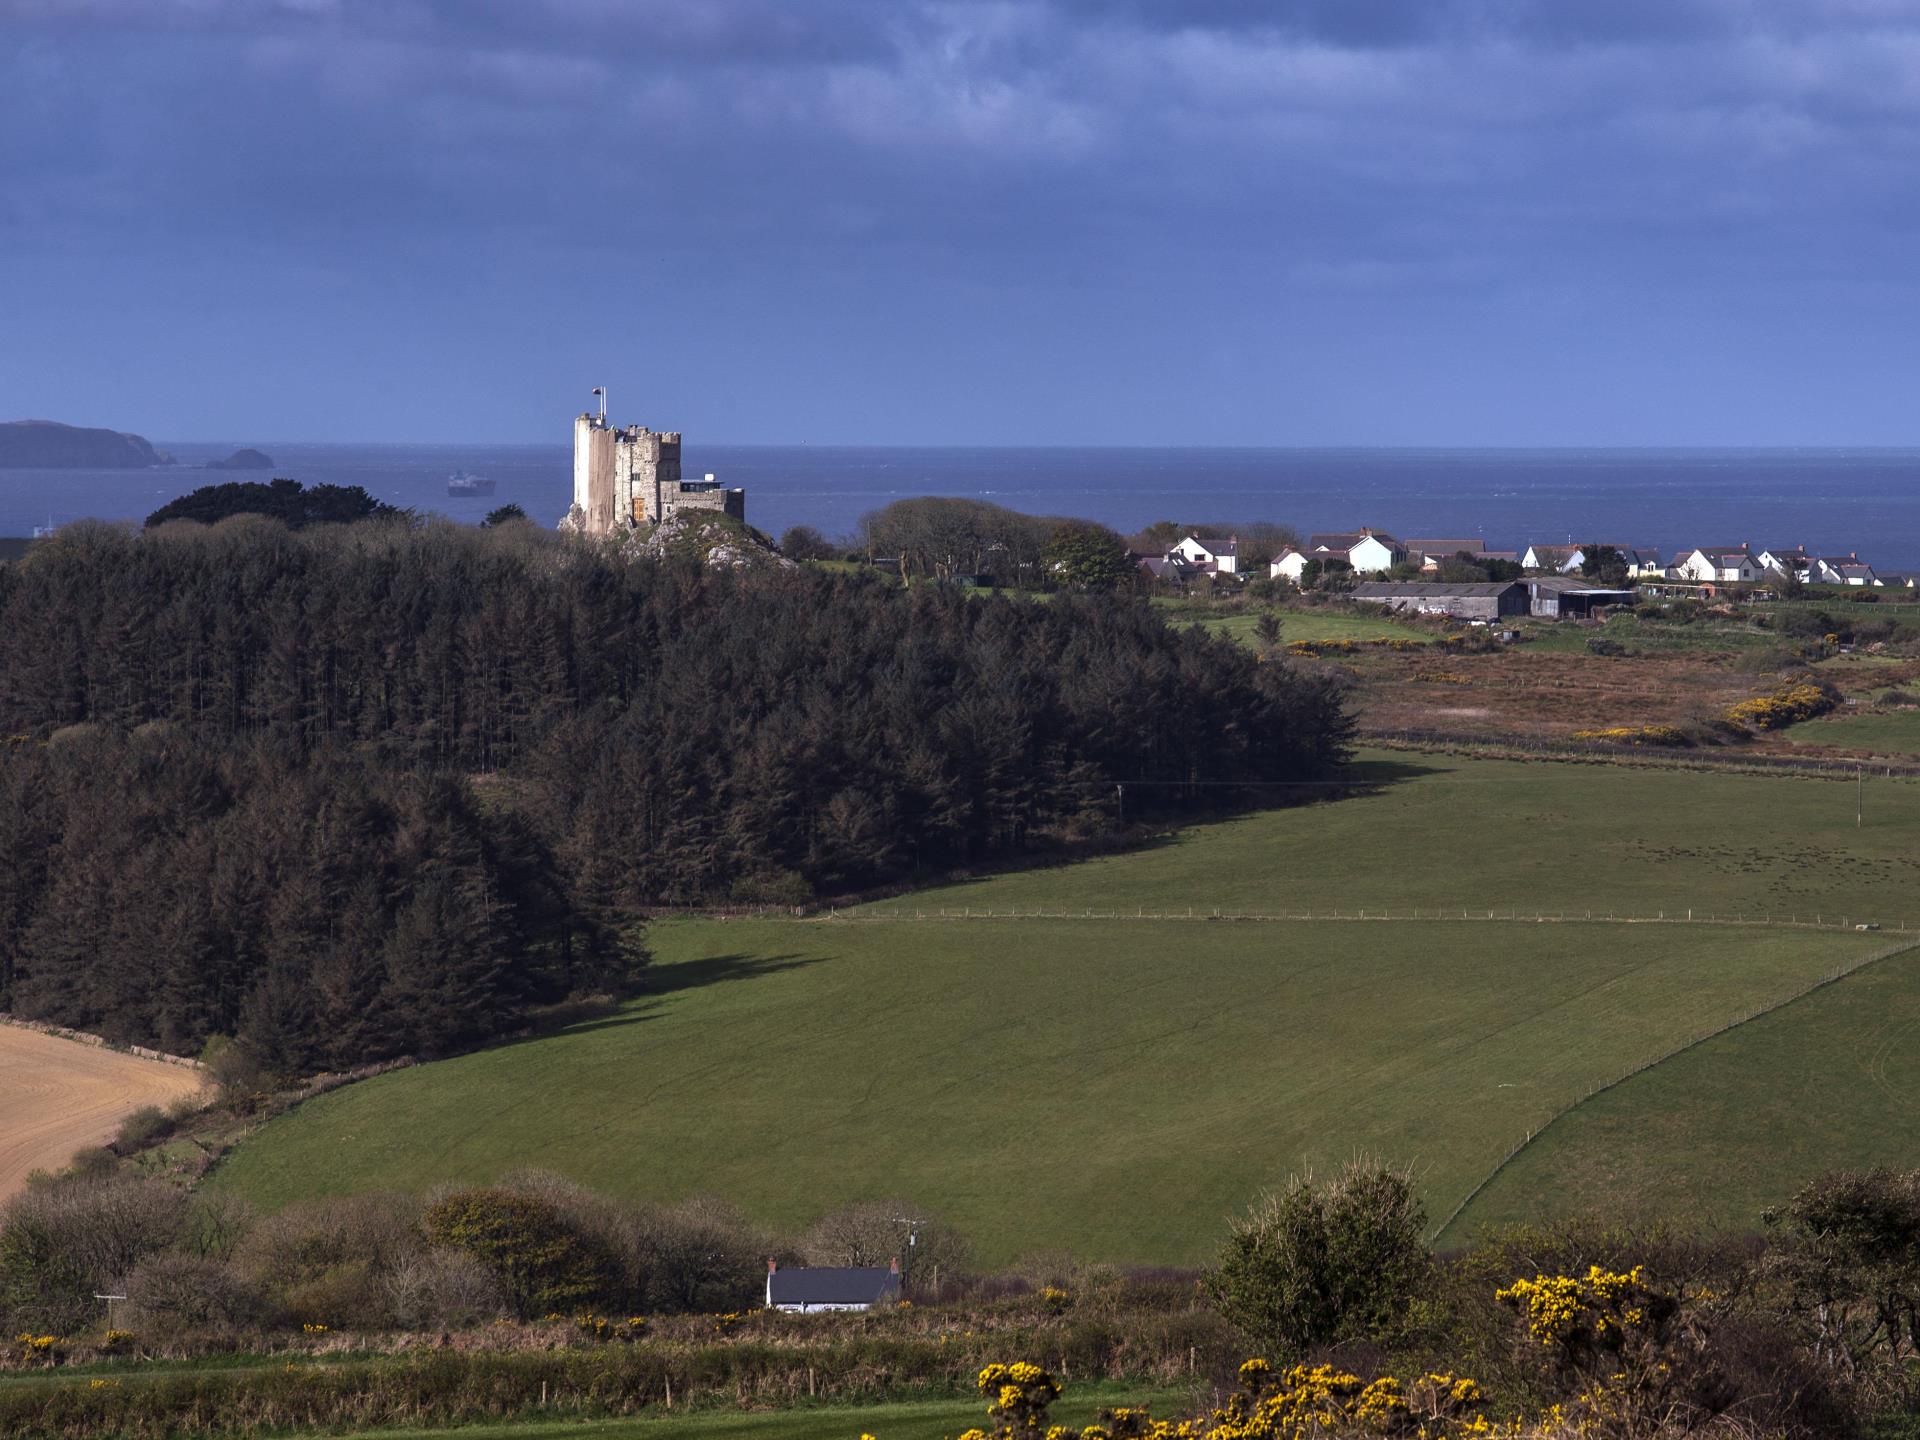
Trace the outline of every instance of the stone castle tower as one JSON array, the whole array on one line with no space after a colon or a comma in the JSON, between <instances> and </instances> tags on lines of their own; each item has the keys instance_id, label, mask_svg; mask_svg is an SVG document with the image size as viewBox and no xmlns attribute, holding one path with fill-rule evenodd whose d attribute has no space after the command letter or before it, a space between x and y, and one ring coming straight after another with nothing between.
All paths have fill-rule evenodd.
<instances>
[{"instance_id":1,"label":"stone castle tower","mask_svg":"<svg viewBox=\"0 0 1920 1440\"><path fill-rule=\"evenodd\" d=\"M590 535L602 535L643 525L655 525L685 510L718 511L744 521L745 490L724 488L710 473L702 480L684 481L681 474L681 434L653 431L644 426L610 427L603 413L584 412L575 420L573 504L561 526Z\"/></svg>"}]
</instances>

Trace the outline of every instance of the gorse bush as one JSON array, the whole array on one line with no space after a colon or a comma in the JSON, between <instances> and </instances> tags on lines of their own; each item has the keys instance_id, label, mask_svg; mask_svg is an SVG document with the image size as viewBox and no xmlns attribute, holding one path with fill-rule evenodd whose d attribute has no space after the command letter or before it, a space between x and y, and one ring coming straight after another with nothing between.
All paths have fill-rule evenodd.
<instances>
[{"instance_id":1,"label":"gorse bush","mask_svg":"<svg viewBox=\"0 0 1920 1440\"><path fill-rule=\"evenodd\" d=\"M1729 722L1759 730L1775 730L1828 713L1838 705L1838 699L1830 686L1808 681L1784 686L1772 695L1741 702L1729 707L1724 716Z\"/></svg>"}]
</instances>

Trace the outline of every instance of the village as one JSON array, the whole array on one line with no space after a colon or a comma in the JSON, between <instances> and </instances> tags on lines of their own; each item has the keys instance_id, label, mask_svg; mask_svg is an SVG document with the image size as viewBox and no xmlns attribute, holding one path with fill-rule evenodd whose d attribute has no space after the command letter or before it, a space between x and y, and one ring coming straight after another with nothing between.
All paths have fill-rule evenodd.
<instances>
[{"instance_id":1,"label":"village","mask_svg":"<svg viewBox=\"0 0 1920 1440\"><path fill-rule=\"evenodd\" d=\"M1915 573L1877 570L1856 553L1818 555L1804 545L1755 547L1750 542L1681 549L1664 561L1658 550L1623 544L1531 544L1520 550L1491 549L1479 538L1399 538L1384 530L1364 527L1351 532L1312 534L1302 542L1256 552L1234 533L1194 528L1163 553L1134 556L1145 583L1175 591L1264 580L1302 591L1332 590L1353 601L1400 611L1488 622L1510 617L1587 618L1646 596L1711 600L1724 596L1766 600L1816 587L1915 589Z\"/></svg>"}]
</instances>

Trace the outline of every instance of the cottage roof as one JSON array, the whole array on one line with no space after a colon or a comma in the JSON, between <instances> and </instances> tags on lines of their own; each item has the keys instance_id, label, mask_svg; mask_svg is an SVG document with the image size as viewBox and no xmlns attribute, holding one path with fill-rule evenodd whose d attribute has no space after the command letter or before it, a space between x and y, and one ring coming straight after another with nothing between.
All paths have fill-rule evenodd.
<instances>
[{"instance_id":1,"label":"cottage roof","mask_svg":"<svg viewBox=\"0 0 1920 1440\"><path fill-rule=\"evenodd\" d=\"M1185 538L1194 540L1213 554L1232 555L1237 554L1238 540L1237 535L1209 529L1195 529L1189 531Z\"/></svg>"},{"instance_id":2,"label":"cottage roof","mask_svg":"<svg viewBox=\"0 0 1920 1440\"><path fill-rule=\"evenodd\" d=\"M1310 551L1346 552L1365 537L1362 532L1342 533L1315 534L1308 537L1306 548Z\"/></svg>"},{"instance_id":3,"label":"cottage roof","mask_svg":"<svg viewBox=\"0 0 1920 1440\"><path fill-rule=\"evenodd\" d=\"M1547 563L1553 564L1562 563L1568 560L1574 555L1582 552L1582 547L1577 545L1532 544L1527 550Z\"/></svg>"},{"instance_id":4,"label":"cottage roof","mask_svg":"<svg viewBox=\"0 0 1920 1440\"><path fill-rule=\"evenodd\" d=\"M839 1305L872 1304L899 1292L900 1275L887 1267L794 1267L768 1271L768 1301L772 1305L793 1304Z\"/></svg>"},{"instance_id":5,"label":"cottage roof","mask_svg":"<svg viewBox=\"0 0 1920 1440\"><path fill-rule=\"evenodd\" d=\"M1450 539L1419 539L1409 538L1403 542L1409 549L1430 555L1450 556L1462 552L1478 555L1485 550L1484 540L1474 538Z\"/></svg>"}]
</instances>

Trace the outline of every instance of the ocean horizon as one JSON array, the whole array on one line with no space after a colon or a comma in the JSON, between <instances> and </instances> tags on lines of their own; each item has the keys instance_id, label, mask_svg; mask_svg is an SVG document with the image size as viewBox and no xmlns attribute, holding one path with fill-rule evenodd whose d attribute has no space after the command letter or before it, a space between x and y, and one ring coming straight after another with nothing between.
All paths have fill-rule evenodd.
<instances>
[{"instance_id":1,"label":"ocean horizon","mask_svg":"<svg viewBox=\"0 0 1920 1440\"><path fill-rule=\"evenodd\" d=\"M749 522L773 535L803 523L833 538L853 533L862 515L901 499L934 494L979 499L1031 514L1081 517L1131 532L1157 520L1231 524L1272 521L1310 532L1372 527L1403 536L1480 537L1493 549L1588 540L1672 550L1695 545L1805 545L1816 553L1856 553L1879 569L1920 569L1920 448L1856 447L1212 447L739 445L687 442L682 470L747 488ZM86 518L133 522L199 485L284 475L309 483L358 484L386 502L472 524L498 505L517 504L540 524L557 522L571 499L569 445L339 444L254 439L156 442L179 463L145 470L0 470L0 535ZM270 471L209 471L199 467L244 445L263 450L276 462ZM449 498L444 482L457 469L496 481L491 497Z\"/></svg>"}]
</instances>

